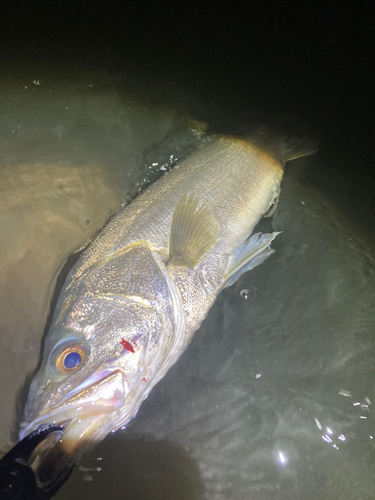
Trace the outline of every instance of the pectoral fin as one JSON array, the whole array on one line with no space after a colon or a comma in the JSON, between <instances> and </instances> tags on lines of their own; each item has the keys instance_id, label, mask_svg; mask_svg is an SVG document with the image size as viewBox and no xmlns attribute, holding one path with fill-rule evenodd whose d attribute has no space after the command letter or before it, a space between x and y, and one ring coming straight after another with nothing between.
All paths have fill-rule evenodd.
<instances>
[{"instance_id":1,"label":"pectoral fin","mask_svg":"<svg viewBox=\"0 0 375 500\"><path fill-rule=\"evenodd\" d=\"M217 241L219 233L219 227L209 208L203 203L198 209L199 199L195 194L185 194L178 202L172 219L168 265L182 265L192 269L197 265L205 254L214 246Z\"/></svg>"},{"instance_id":2,"label":"pectoral fin","mask_svg":"<svg viewBox=\"0 0 375 500\"><path fill-rule=\"evenodd\" d=\"M231 286L243 273L252 269L261 263L275 252L270 248L270 244L280 232L274 232L272 233L257 233L253 235L238 248L235 254L230 257L230 258L225 276L225 282L223 288Z\"/></svg>"}]
</instances>

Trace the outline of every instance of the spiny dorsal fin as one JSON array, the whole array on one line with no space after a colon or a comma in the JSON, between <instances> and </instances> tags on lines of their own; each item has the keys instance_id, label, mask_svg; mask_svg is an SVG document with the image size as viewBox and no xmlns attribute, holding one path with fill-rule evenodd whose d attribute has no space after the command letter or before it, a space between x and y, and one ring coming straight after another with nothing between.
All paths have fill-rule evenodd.
<instances>
[{"instance_id":1,"label":"spiny dorsal fin","mask_svg":"<svg viewBox=\"0 0 375 500\"><path fill-rule=\"evenodd\" d=\"M207 252L212 248L218 239L219 227L209 208L203 203L198 210L199 198L193 194L185 194L180 198L175 209L172 220L170 239L169 265L183 265L193 269Z\"/></svg>"}]
</instances>

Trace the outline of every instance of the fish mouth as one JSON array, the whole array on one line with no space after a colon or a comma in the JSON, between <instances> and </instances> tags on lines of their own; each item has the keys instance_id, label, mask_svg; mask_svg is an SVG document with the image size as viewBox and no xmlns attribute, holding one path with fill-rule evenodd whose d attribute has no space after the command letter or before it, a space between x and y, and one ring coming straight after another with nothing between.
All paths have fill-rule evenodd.
<instances>
[{"instance_id":1,"label":"fish mouth","mask_svg":"<svg viewBox=\"0 0 375 500\"><path fill-rule=\"evenodd\" d=\"M62 454L70 455L84 443L91 442L92 446L101 441L110 430L104 423L112 413L119 412L125 401L126 378L121 369L115 368L104 372L94 375L73 390L56 406L41 414L30 423L24 423L20 435L21 440L41 425L46 424L52 424L64 427L64 432L59 441L59 447Z\"/></svg>"}]
</instances>

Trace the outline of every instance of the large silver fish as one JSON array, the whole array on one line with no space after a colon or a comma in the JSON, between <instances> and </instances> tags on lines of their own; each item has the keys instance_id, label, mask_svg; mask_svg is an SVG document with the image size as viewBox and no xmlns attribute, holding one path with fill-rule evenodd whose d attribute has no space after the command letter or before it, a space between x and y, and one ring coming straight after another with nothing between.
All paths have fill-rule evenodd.
<instances>
[{"instance_id":1,"label":"large silver fish","mask_svg":"<svg viewBox=\"0 0 375 500\"><path fill-rule=\"evenodd\" d=\"M20 434L21 439L43 423L63 423L66 429L60 444L66 454L92 446L112 431L127 425L155 385L183 353L221 290L232 283L244 272L261 263L271 254L270 243L278 233L250 235L261 217L267 213L277 200L285 161L313 152L313 148L291 147L289 142L275 141L266 149L259 145L259 139L252 141L223 136L211 138L198 150L176 165L172 171L161 178L114 217L84 253L70 272L60 295L45 345L41 367L31 386Z\"/></svg>"}]
</instances>

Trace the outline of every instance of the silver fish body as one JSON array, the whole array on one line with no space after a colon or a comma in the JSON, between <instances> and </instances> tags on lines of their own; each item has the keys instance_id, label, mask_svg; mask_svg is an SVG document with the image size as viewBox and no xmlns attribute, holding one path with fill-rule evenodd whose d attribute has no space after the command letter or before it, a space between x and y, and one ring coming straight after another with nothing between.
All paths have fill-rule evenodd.
<instances>
[{"instance_id":1,"label":"silver fish body","mask_svg":"<svg viewBox=\"0 0 375 500\"><path fill-rule=\"evenodd\" d=\"M249 236L260 219L270 208L277 198L283 173L282 161L250 142L225 136L212 138L200 149L183 160L115 216L83 254L69 274L59 298L45 346L41 368L32 384L20 433L21 438L44 422L66 423L66 430L61 442L65 453L71 453L84 443L93 446L110 432L126 425L136 414L142 402L154 386L183 353L222 288L231 284L243 272L262 262L272 252L269 245L277 234Z\"/></svg>"}]
</instances>

